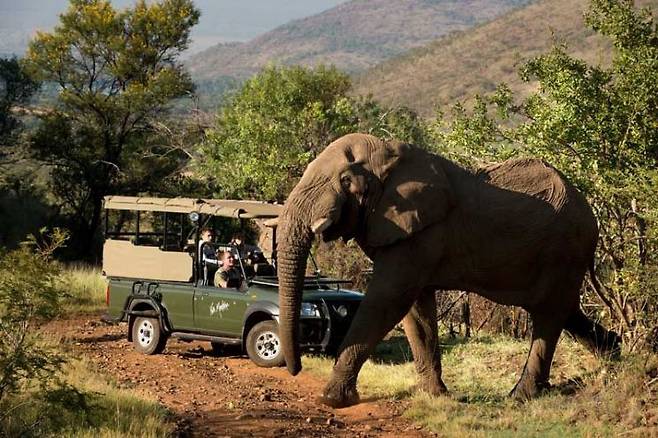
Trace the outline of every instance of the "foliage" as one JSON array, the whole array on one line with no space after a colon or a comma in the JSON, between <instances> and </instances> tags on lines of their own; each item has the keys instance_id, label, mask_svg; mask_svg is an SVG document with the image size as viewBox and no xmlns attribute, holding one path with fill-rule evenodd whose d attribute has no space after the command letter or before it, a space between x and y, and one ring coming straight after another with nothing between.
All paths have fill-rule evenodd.
<instances>
[{"instance_id":1,"label":"foliage","mask_svg":"<svg viewBox=\"0 0 658 438\"><path fill-rule=\"evenodd\" d=\"M322 242L318 240L312 251L313 257L322 275L325 275L333 277L352 281L348 288L362 291L366 290L368 281L372 270L372 263L357 245L355 241L345 243L341 240L330 242Z\"/></svg>"},{"instance_id":2,"label":"foliage","mask_svg":"<svg viewBox=\"0 0 658 438\"><path fill-rule=\"evenodd\" d=\"M62 270L59 283L60 294L62 297L62 311L66 313L83 313L96 312L103 309L105 305L107 280L102 276L100 269L92 266L79 265L67 266Z\"/></svg>"},{"instance_id":3,"label":"foliage","mask_svg":"<svg viewBox=\"0 0 658 438\"><path fill-rule=\"evenodd\" d=\"M21 249L0 255L0 363L0 436L125 436L151 437L169 435L172 428L167 411L148 395L133 390L121 389L105 378L93 372L85 362L71 358L51 340L36 333L35 327L64 312L98 309L104 301L104 281L98 271L80 266L61 269L52 259L53 251L61 246L65 235L57 229L53 235L34 238Z\"/></svg>"},{"instance_id":4,"label":"foliage","mask_svg":"<svg viewBox=\"0 0 658 438\"><path fill-rule=\"evenodd\" d=\"M204 159L200 169L207 175L212 175L221 191L228 197L251 197L282 200L290 187L290 181L300 174L310 158L332 139L336 131L346 126L344 109L349 82L348 77L334 69L321 67L313 71L301 67L285 68L269 67L246 83L219 113L215 129L208 133L208 140L203 147Z\"/></svg>"},{"instance_id":5,"label":"foliage","mask_svg":"<svg viewBox=\"0 0 658 438\"><path fill-rule=\"evenodd\" d=\"M59 272L57 266L51 261L53 252L63 244L66 234L59 230L55 230L52 235L32 240L31 244L14 251L0 254L0 402L6 396L17 391L25 382L37 377L47 383L61 363L61 358L40 343L38 337L34 332L35 325L51 319L58 313L60 304L57 284Z\"/></svg>"},{"instance_id":6,"label":"foliage","mask_svg":"<svg viewBox=\"0 0 658 438\"><path fill-rule=\"evenodd\" d=\"M39 32L28 48L26 63L34 77L58 85L59 91L56 108L43 112L39 129L33 136L30 146L33 157L52 168L53 190L63 207L63 211L73 218L71 245L90 255L93 250L100 217L103 195L159 190L162 179L178 171L188 156L177 148L169 149L164 138L153 126L155 122L161 120L173 99L189 95L194 90L191 80L176 59L188 45L190 29L198 21L199 13L190 0L139 1L131 8L117 12L107 0L71 0L69 9L60 16L60 23L51 33Z\"/></svg>"},{"instance_id":7,"label":"foliage","mask_svg":"<svg viewBox=\"0 0 658 438\"><path fill-rule=\"evenodd\" d=\"M51 387L43 388L32 386L0 403L0 436L40 437L45 436L89 437L158 437L172 435L174 425L170 421L170 413L150 395L134 389L120 388L111 380L93 371L92 365L83 360L67 357L67 362L58 375L59 383Z\"/></svg>"},{"instance_id":8,"label":"foliage","mask_svg":"<svg viewBox=\"0 0 658 438\"><path fill-rule=\"evenodd\" d=\"M21 124L12 111L18 105L25 105L38 88L39 84L30 77L29 77L16 58L6 59L0 58L0 165L3 165L2 161L7 158L11 148L16 141L16 135L20 130Z\"/></svg>"},{"instance_id":9,"label":"foliage","mask_svg":"<svg viewBox=\"0 0 658 438\"><path fill-rule=\"evenodd\" d=\"M476 163L522 154L542 157L559 169L586 194L599 221L600 231L597 272L604 281L605 289L598 297L605 310L597 315L610 317L625 334L628 349L643 341L650 341L658 324L656 313L658 298L656 243L658 205L654 195L658 181L657 167L658 133L655 115L658 111L658 29L648 10L636 10L630 1L593 0L586 21L591 28L609 38L614 46L613 61L610 67L592 66L567 54L565 46L558 44L549 52L526 63L519 72L525 81L538 81L539 90L516 105L514 96L507 87L501 85L492 96L477 98L473 109L469 114L462 105L455 108L450 121L440 116L432 129L443 153L464 162Z\"/></svg>"},{"instance_id":10,"label":"foliage","mask_svg":"<svg viewBox=\"0 0 658 438\"><path fill-rule=\"evenodd\" d=\"M29 76L19 60L15 58L7 59L0 58L0 212L0 246L15 248L29 233L34 233L45 224L51 210L46 207L44 192L37 182L39 174L36 168L25 161L23 152L25 125L23 114L28 113L27 107L40 84Z\"/></svg>"},{"instance_id":11,"label":"foliage","mask_svg":"<svg viewBox=\"0 0 658 438\"><path fill-rule=\"evenodd\" d=\"M370 99L351 99L347 94L350 88L349 77L333 68L320 66L314 69L299 67L269 67L248 81L244 85L219 112L215 127L209 131L207 141L202 145L203 161L198 164L201 172L214 180L220 196L283 201L308 163L332 141L338 137L353 131L369 131L384 137L399 137L422 140L423 130L418 128L423 124L414 113L404 108L390 109L383 108Z\"/></svg>"},{"instance_id":12,"label":"foliage","mask_svg":"<svg viewBox=\"0 0 658 438\"><path fill-rule=\"evenodd\" d=\"M47 194L40 182L38 168L23 161L4 167L0 164L2 172L2 177L0 181L0 233L0 247L11 248L17 247L27 234L36 232L48 222L53 213L53 208L48 205L46 199Z\"/></svg>"},{"instance_id":13,"label":"foliage","mask_svg":"<svg viewBox=\"0 0 658 438\"><path fill-rule=\"evenodd\" d=\"M219 76L212 79L201 79L195 78L196 94L199 101L199 107L204 110L215 112L221 104L225 98L236 91L240 88L240 81L234 77L228 76Z\"/></svg>"}]
</instances>

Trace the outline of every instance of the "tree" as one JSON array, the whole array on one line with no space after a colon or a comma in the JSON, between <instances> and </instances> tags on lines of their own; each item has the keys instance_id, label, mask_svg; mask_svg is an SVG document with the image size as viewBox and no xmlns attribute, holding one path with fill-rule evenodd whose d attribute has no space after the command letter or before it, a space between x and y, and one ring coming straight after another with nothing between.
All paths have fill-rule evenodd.
<instances>
[{"instance_id":1,"label":"tree","mask_svg":"<svg viewBox=\"0 0 658 438\"><path fill-rule=\"evenodd\" d=\"M156 3L139 0L132 9L116 11L107 0L71 0L69 9L60 16L60 24L50 33L39 33L29 46L26 63L35 78L56 84L59 89L56 107L41 116L41 125L32 138L30 147L34 157L52 168L53 191L73 220L71 245L85 256L92 256L99 226L103 197L108 194L131 194L160 190L163 179L178 170L188 157L179 150L172 151L162 146L165 141L154 132L153 124L164 116L173 99L188 96L193 90L193 83L176 59L188 47L190 28L198 22L199 12L190 0L165 0Z\"/></svg>"},{"instance_id":2,"label":"tree","mask_svg":"<svg viewBox=\"0 0 658 438\"><path fill-rule=\"evenodd\" d=\"M356 99L348 96L351 82L347 75L333 68L320 66L314 69L299 67L269 67L245 83L242 87L219 111L216 124L207 134L207 139L201 147L203 161L198 162L200 171L214 182L218 196L283 201L309 162L332 141L348 132L365 131L385 138L398 137L422 143L422 123L414 112L405 108L384 108L369 98Z\"/></svg>"},{"instance_id":3,"label":"tree","mask_svg":"<svg viewBox=\"0 0 658 438\"><path fill-rule=\"evenodd\" d=\"M20 120L15 116L14 111L18 105L26 105L30 98L39 87L39 83L33 80L25 71L16 58L6 59L0 58L0 165L6 164L4 162L13 151L21 125Z\"/></svg>"},{"instance_id":4,"label":"tree","mask_svg":"<svg viewBox=\"0 0 658 438\"><path fill-rule=\"evenodd\" d=\"M197 161L199 172L210 179L217 197L246 198L283 202L310 161L335 139L350 132L367 132L385 139L398 138L422 145L427 143L426 127L415 112L405 107L386 108L369 97L354 98L349 95L351 81L347 75L331 67L319 66L314 68L296 67L268 67L248 81L226 103L219 111L215 126L207 132L205 142L200 146L202 160ZM366 256L355 246L348 246L343 243L333 243L317 252L317 261L322 271L344 278L351 278L362 287L366 281L366 271L370 266Z\"/></svg>"},{"instance_id":5,"label":"tree","mask_svg":"<svg viewBox=\"0 0 658 438\"><path fill-rule=\"evenodd\" d=\"M30 232L34 232L44 224L48 211L43 202L42 192L34 185L34 170L30 164L25 161L23 152L25 129L20 114L29 103L31 98L39 87L39 83L29 76L17 58L4 59L0 58L0 212L0 246L15 246Z\"/></svg>"},{"instance_id":6,"label":"tree","mask_svg":"<svg viewBox=\"0 0 658 438\"><path fill-rule=\"evenodd\" d=\"M538 82L538 91L517 103L507 87L501 85L494 95L477 99L473 111L469 113L461 106L454 107L451 121L440 117L434 126L434 134L441 144L441 151L464 162L505 158L512 155L527 154L544 158L564 173L586 194L594 210L600 225L597 271L606 286L601 294L590 287L605 311L600 312L615 321L625 334L630 346L654 339L658 324L656 313L658 309L658 259L656 255L658 206L654 194L658 188L658 133L656 119L658 112L658 30L649 10L634 9L632 2L620 0L592 0L585 22L593 29L609 38L614 46L612 66L592 66L568 54L565 46L558 44L549 52L527 62L520 71L523 80Z\"/></svg>"}]
</instances>

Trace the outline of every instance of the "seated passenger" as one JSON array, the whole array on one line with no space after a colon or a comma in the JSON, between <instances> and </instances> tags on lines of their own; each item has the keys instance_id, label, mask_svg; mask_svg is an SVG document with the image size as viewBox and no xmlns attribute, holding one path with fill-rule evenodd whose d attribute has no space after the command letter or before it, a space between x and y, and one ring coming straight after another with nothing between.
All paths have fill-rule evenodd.
<instances>
[{"instance_id":1,"label":"seated passenger","mask_svg":"<svg viewBox=\"0 0 658 438\"><path fill-rule=\"evenodd\" d=\"M214 276L214 283L216 287L226 288L235 287L240 287L242 276L239 269L235 265L235 259L231 251L223 251L220 255L221 266Z\"/></svg>"},{"instance_id":2,"label":"seated passenger","mask_svg":"<svg viewBox=\"0 0 658 438\"><path fill-rule=\"evenodd\" d=\"M244 234L241 232L237 232L233 234L233 236L230 245L234 246L237 253L233 255L245 261L249 259L251 255L258 253L262 254L262 250L258 246L245 243Z\"/></svg>"}]
</instances>

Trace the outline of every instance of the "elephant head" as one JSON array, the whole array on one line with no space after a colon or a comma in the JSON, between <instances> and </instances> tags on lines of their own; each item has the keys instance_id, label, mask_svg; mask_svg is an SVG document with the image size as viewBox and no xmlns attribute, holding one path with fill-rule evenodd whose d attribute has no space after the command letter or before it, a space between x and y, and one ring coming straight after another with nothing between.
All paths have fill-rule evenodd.
<instances>
[{"instance_id":1,"label":"elephant head","mask_svg":"<svg viewBox=\"0 0 658 438\"><path fill-rule=\"evenodd\" d=\"M278 265L280 288L280 333L284 354L289 372L294 375L301 371L298 331L300 305L307 258L314 235L320 235L326 241L342 238L346 241L354 237L367 254L406 238L445 217L453 205L453 194L447 177L435 157L419 148L397 142L384 142L373 136L360 134L349 134L333 142L311 163L289 196L279 222Z\"/></svg>"}]
</instances>

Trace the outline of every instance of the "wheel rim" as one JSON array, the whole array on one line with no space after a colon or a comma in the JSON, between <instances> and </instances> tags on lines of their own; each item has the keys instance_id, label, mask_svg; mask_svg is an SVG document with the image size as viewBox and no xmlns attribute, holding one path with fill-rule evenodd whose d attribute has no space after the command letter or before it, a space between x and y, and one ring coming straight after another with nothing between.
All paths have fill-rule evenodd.
<instances>
[{"instance_id":1,"label":"wheel rim","mask_svg":"<svg viewBox=\"0 0 658 438\"><path fill-rule=\"evenodd\" d=\"M137 337L139 345L145 348L149 347L153 341L154 329L153 324L147 320L143 320L141 324L139 325L138 330L138 335Z\"/></svg>"},{"instance_id":2,"label":"wheel rim","mask_svg":"<svg viewBox=\"0 0 658 438\"><path fill-rule=\"evenodd\" d=\"M277 334L271 331L267 331L262 333L257 337L255 345L257 354L261 359L269 361L275 359L278 355L280 351L280 342Z\"/></svg>"}]
</instances>

